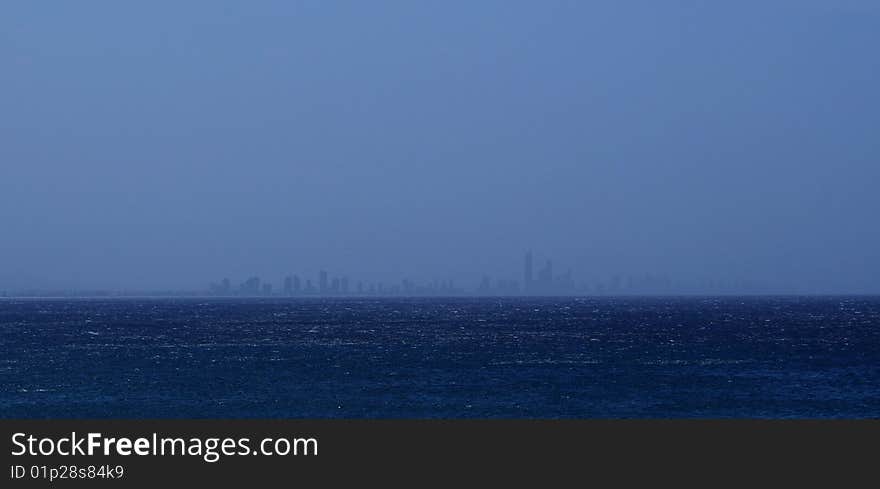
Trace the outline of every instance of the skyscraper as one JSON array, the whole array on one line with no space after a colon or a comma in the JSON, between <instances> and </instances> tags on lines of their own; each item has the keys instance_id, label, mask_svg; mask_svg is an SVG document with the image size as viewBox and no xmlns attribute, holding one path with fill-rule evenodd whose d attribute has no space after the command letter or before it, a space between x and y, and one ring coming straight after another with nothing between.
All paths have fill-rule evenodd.
<instances>
[{"instance_id":1,"label":"skyscraper","mask_svg":"<svg viewBox=\"0 0 880 489\"><path fill-rule=\"evenodd\" d=\"M482 295L486 295L490 293L491 287L490 283L490 279L487 275L483 275L483 276L478 288L478 292Z\"/></svg>"},{"instance_id":2,"label":"skyscraper","mask_svg":"<svg viewBox=\"0 0 880 489\"><path fill-rule=\"evenodd\" d=\"M241 294L246 295L259 295L261 290L259 277L254 276L249 278L243 283L241 284L240 289Z\"/></svg>"},{"instance_id":3,"label":"skyscraper","mask_svg":"<svg viewBox=\"0 0 880 489\"><path fill-rule=\"evenodd\" d=\"M328 273L324 270L319 271L319 293L323 295L328 292Z\"/></svg>"},{"instance_id":4,"label":"skyscraper","mask_svg":"<svg viewBox=\"0 0 880 489\"><path fill-rule=\"evenodd\" d=\"M551 260L547 260L543 268L539 271L538 276L538 284L539 292L543 294L550 293L553 288L553 269Z\"/></svg>"},{"instance_id":5,"label":"skyscraper","mask_svg":"<svg viewBox=\"0 0 880 489\"><path fill-rule=\"evenodd\" d=\"M525 255L524 272L524 289L527 293L532 289L533 277L533 260L532 251L528 250Z\"/></svg>"}]
</instances>

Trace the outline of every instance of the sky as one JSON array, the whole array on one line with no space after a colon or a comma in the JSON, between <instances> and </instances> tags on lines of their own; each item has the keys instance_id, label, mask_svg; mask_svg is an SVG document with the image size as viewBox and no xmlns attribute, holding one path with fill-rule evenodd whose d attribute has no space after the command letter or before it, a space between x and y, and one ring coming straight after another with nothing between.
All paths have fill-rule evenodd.
<instances>
[{"instance_id":1,"label":"sky","mask_svg":"<svg viewBox=\"0 0 880 489\"><path fill-rule=\"evenodd\" d=\"M466 287L488 273L492 278L521 279L523 252L532 248L538 262L551 257L557 270L571 269L576 280L594 281L620 274L662 273L683 280L710 278L760 281L786 290L825 293L880 293L880 61L880 3L865 0L669 1L252 1L192 0L41 2L11 0L0 3L0 288L198 288L227 276L236 283L253 274L277 283L287 272L313 277L321 269L363 280L453 279Z\"/></svg>"}]
</instances>

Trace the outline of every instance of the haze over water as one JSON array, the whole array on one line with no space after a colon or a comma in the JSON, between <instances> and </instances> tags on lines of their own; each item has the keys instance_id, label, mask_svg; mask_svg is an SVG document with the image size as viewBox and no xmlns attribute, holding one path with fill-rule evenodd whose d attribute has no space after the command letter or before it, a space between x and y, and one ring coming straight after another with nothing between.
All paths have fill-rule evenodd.
<instances>
[{"instance_id":1,"label":"haze over water","mask_svg":"<svg viewBox=\"0 0 880 489\"><path fill-rule=\"evenodd\" d=\"M523 254L527 248L589 284L619 275L663 274L697 284L703 279L764 282L772 292L880 293L880 227L876 226L880 111L876 46L880 45L880 8L871 1L654 2L486 1L472 2L158 1L137 5L106 1L47 4L11 1L0 6L0 196L0 290L76 288L199 289L226 276L237 282L256 275L277 284L289 272L315 277L321 269L369 281L446 280L475 287L484 273L495 279L521 279Z\"/></svg>"}]
</instances>

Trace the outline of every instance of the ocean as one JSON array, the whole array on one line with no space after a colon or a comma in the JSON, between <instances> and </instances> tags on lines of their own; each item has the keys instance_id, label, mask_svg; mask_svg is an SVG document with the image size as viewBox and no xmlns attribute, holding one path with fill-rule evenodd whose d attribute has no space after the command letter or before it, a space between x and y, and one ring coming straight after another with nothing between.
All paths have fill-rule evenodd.
<instances>
[{"instance_id":1,"label":"ocean","mask_svg":"<svg viewBox=\"0 0 880 489\"><path fill-rule=\"evenodd\" d=\"M880 297L600 297L595 298L227 299L0 299L0 418L756 418L880 418Z\"/></svg>"}]
</instances>

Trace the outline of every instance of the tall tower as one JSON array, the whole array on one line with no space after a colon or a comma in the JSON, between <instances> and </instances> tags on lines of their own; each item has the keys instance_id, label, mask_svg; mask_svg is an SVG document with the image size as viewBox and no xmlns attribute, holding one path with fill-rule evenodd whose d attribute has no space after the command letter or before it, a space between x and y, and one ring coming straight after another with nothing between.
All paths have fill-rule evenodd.
<instances>
[{"instance_id":1,"label":"tall tower","mask_svg":"<svg viewBox=\"0 0 880 489\"><path fill-rule=\"evenodd\" d=\"M532 290L533 280L533 258L532 251L528 250L525 255L524 264L524 291L528 292Z\"/></svg>"},{"instance_id":2,"label":"tall tower","mask_svg":"<svg viewBox=\"0 0 880 489\"><path fill-rule=\"evenodd\" d=\"M328 290L328 273L324 270L319 270L319 294L323 295L327 294Z\"/></svg>"}]
</instances>

